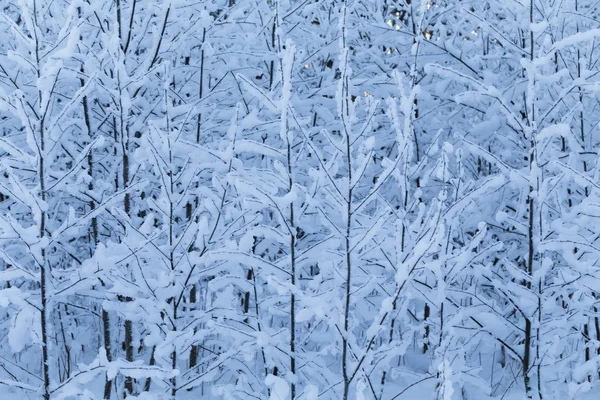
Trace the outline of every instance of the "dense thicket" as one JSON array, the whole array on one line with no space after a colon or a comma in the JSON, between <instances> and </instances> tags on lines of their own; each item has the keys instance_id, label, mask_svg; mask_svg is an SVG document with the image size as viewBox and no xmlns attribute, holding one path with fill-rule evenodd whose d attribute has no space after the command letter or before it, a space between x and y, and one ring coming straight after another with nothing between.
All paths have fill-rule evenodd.
<instances>
[{"instance_id":1,"label":"dense thicket","mask_svg":"<svg viewBox=\"0 0 600 400\"><path fill-rule=\"evenodd\" d=\"M598 161L600 21L594 0L113 0L0 0L0 339L0 394L3 399L376 399L592 399L600 381L599 255L600 165Z\"/></svg>"}]
</instances>

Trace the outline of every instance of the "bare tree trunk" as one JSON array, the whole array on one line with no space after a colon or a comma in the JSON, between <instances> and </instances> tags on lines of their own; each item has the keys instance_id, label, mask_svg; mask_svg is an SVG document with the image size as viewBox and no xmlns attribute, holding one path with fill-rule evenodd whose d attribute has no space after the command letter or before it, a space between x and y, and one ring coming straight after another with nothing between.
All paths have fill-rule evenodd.
<instances>
[{"instance_id":1,"label":"bare tree trunk","mask_svg":"<svg viewBox=\"0 0 600 400\"><path fill-rule=\"evenodd\" d=\"M534 337L532 321L528 315L525 319L525 331L523 361L522 371L527 398L533 398L533 389L531 385L531 373L533 369L532 360L532 349L531 345ZM535 213L535 194L538 188L533 186L533 181L529 187L529 193L527 198L528 212L528 246L527 273L531 279L533 276L533 268L535 253ZM536 159L536 150L534 126L535 118L535 106L534 99L527 99L531 106L526 106L526 114L529 122L528 124L531 129L529 133L529 152L528 156L529 164L530 179L533 180L532 174ZM541 389L541 383L539 363L539 342L541 315L541 289L542 282L540 278L538 289L538 308L536 311L538 315L538 324L535 335L536 342L535 345L535 360L538 364L537 383L538 395L540 399L542 398ZM534 61L534 34L530 27L529 31L530 51L530 61ZM534 0L530 0L529 11L529 18L530 26L533 24ZM526 285L530 291L532 288L532 282L528 281Z\"/></svg>"},{"instance_id":2,"label":"bare tree trunk","mask_svg":"<svg viewBox=\"0 0 600 400\"><path fill-rule=\"evenodd\" d=\"M46 250L43 246L41 250L40 269L40 293L41 299L40 314L42 342L42 364L43 386L43 400L50 400L50 383L49 360L48 350L49 342L48 338L47 291L48 265L46 259ZM46 110L40 110L39 126L38 176L40 187L40 197L42 201L46 202L45 171L45 116ZM40 39L37 35L37 30L34 30L36 69L38 77L40 79L40 52L39 43ZM46 236L45 229L47 214L45 210L41 210L39 232L40 240ZM38 26L37 15L37 1L33 0L33 16L35 25ZM38 93L38 104L42 105L42 94L40 90Z\"/></svg>"},{"instance_id":3,"label":"bare tree trunk","mask_svg":"<svg viewBox=\"0 0 600 400\"><path fill-rule=\"evenodd\" d=\"M111 331L109 315L107 311L104 308L102 311L102 319L103 329L104 345L107 359L110 363L112 360L112 352ZM103 399L110 399L111 397L112 380L106 377L104 388Z\"/></svg>"},{"instance_id":4,"label":"bare tree trunk","mask_svg":"<svg viewBox=\"0 0 600 400\"><path fill-rule=\"evenodd\" d=\"M199 99L203 99L203 90L204 82L203 84L204 76L204 72L205 52L204 47L206 36L206 28L203 28L202 42L201 44L202 48L201 53L200 67L199 76ZM199 145L201 137L201 133L202 115L203 114L199 113L197 119L197 128L196 141Z\"/></svg>"},{"instance_id":5,"label":"bare tree trunk","mask_svg":"<svg viewBox=\"0 0 600 400\"><path fill-rule=\"evenodd\" d=\"M350 316L351 292L352 265L351 254L351 246L350 239L352 228L352 198L353 194L352 183L352 167L351 140L349 132L346 132L346 148L348 175L348 189L346 203L346 215L345 246L346 281L345 294L344 317L344 322L342 342L342 369L344 385L343 398L344 400L348 399L350 383L350 377L348 373L348 352L349 348L348 339L349 320ZM344 78L347 92L349 83L347 77L342 77ZM348 112L347 104L344 112ZM349 101L345 97L344 101ZM350 94L345 93L346 97Z\"/></svg>"},{"instance_id":6,"label":"bare tree trunk","mask_svg":"<svg viewBox=\"0 0 600 400\"><path fill-rule=\"evenodd\" d=\"M198 345L192 345L190 349L189 364L189 368L192 369L196 366L198 361L199 347ZM197 289L196 284L193 284L190 290L190 294L189 299L192 310L196 309L194 305L197 301ZM196 332L196 328L194 328L194 333Z\"/></svg>"}]
</instances>

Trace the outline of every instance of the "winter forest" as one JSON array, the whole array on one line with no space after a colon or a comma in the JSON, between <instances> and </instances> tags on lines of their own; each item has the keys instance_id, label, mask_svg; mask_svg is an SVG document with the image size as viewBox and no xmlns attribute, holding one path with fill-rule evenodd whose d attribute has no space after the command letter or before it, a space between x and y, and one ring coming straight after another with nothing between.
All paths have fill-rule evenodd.
<instances>
[{"instance_id":1,"label":"winter forest","mask_svg":"<svg viewBox=\"0 0 600 400\"><path fill-rule=\"evenodd\" d=\"M8 400L189 400L204 399L315 400L576 400L597 399L600 379L600 0L0 0L0 398Z\"/></svg>"}]
</instances>

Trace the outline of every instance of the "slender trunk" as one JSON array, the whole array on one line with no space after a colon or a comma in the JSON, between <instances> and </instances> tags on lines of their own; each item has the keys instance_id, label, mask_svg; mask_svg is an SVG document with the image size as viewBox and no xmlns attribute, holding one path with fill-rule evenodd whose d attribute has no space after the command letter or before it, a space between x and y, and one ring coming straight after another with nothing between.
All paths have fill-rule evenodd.
<instances>
[{"instance_id":1,"label":"slender trunk","mask_svg":"<svg viewBox=\"0 0 600 400\"><path fill-rule=\"evenodd\" d=\"M594 325L596 333L596 341L600 343L600 321L599 317L596 316L594 319ZM596 352L597 355L600 355L600 347L597 347ZM595 307L593 309L595 314L597 314L599 308ZM598 371L598 377L600 380L600 371ZM594 292L594 297L596 297L595 293Z\"/></svg>"},{"instance_id":2,"label":"slender trunk","mask_svg":"<svg viewBox=\"0 0 600 400\"><path fill-rule=\"evenodd\" d=\"M522 372L524 381L524 385L526 393L528 398L532 398L530 381L529 372L530 357L531 351L530 347L531 343L531 322L528 318L525 321L525 344L524 355L522 363Z\"/></svg>"},{"instance_id":3,"label":"slender trunk","mask_svg":"<svg viewBox=\"0 0 600 400\"><path fill-rule=\"evenodd\" d=\"M133 338L132 321L126 318L125 323L125 343L124 341L125 349L125 356L126 360L130 362L133 361L133 345L132 347ZM129 394L133 394L133 380L131 376L126 376L125 381L125 391L124 395L125 397Z\"/></svg>"},{"instance_id":4,"label":"slender trunk","mask_svg":"<svg viewBox=\"0 0 600 400\"><path fill-rule=\"evenodd\" d=\"M342 369L344 384L344 390L343 399L347 400L348 398L350 382L350 378L348 374L348 342L349 316L351 293L351 281L352 271L351 252L350 235L352 227L351 220L351 204L352 188L348 192L347 213L346 236L345 241L346 263L346 287L345 298L344 321L344 326L342 342Z\"/></svg>"},{"instance_id":5,"label":"slender trunk","mask_svg":"<svg viewBox=\"0 0 600 400\"><path fill-rule=\"evenodd\" d=\"M175 374L170 380L171 386L171 395L172 399L176 399L177 389L177 379ZM171 356L171 367L174 372L177 368L177 349L175 344L173 344L173 350ZM177 319L177 306L174 298L172 298L173 304L173 316L174 320L173 332L177 332L177 327L176 323Z\"/></svg>"},{"instance_id":6,"label":"slender trunk","mask_svg":"<svg viewBox=\"0 0 600 400\"><path fill-rule=\"evenodd\" d=\"M532 393L532 389L530 381L531 361L532 322L528 316L525 320L524 354L522 361L522 374L523 374L525 390L528 398L533 398ZM530 186L527 200L528 208L528 248L527 273L531 278L533 275L533 270L534 254L535 250L534 245L534 201L533 194L534 188ZM530 158L530 166L533 162L534 148L534 142L531 138L530 145L530 150L529 154ZM531 290L532 286L529 280L526 285L529 290Z\"/></svg>"},{"instance_id":7,"label":"slender trunk","mask_svg":"<svg viewBox=\"0 0 600 400\"><path fill-rule=\"evenodd\" d=\"M203 28L201 58L200 62L198 96L199 94L199 100L203 98L205 52L204 47L206 36L206 28ZM198 359L199 346L193 344L190 349L189 364L190 369L196 367ZM195 311L195 306L193 306L197 301L197 288L196 284L193 284L190 290L190 309ZM197 120L197 124L196 143L200 144L201 137L202 117L202 113L198 113ZM187 213L189 222L191 222L192 211L190 206L190 211ZM196 196L195 205L198 206L199 202L198 196ZM194 333L198 332L196 326L194 329ZM197 182L196 187L198 188L199 184Z\"/></svg>"},{"instance_id":8,"label":"slender trunk","mask_svg":"<svg viewBox=\"0 0 600 400\"><path fill-rule=\"evenodd\" d=\"M532 278L535 252L535 205L534 192L537 188L533 186L533 181L529 187L529 193L527 198L528 210L528 247L527 274ZM531 344L533 337L533 328L531 319L528 316L525 321L525 343L522 373L523 373L525 390L528 398L533 398L533 391L530 374L533 366L531 365L532 351ZM535 106L534 99L528 99L531 105L527 111L527 115L529 122L529 127L531 128L529 140L529 165L530 179L533 180L533 168L536 161L534 132L535 126ZM539 339L541 316L541 278L538 288L538 308L536 311L538 315L538 325L536 328L536 360L539 364ZM530 61L534 60L534 35L531 27L529 31L530 53ZM529 18L530 26L533 24L534 0L530 0L529 11ZM538 393L541 400L541 385L538 365L537 383ZM527 281L527 289L532 290L532 281Z\"/></svg>"},{"instance_id":9,"label":"slender trunk","mask_svg":"<svg viewBox=\"0 0 600 400\"><path fill-rule=\"evenodd\" d=\"M293 376L296 372L296 358L295 354L296 340L295 309L295 293L292 291L290 298L290 371ZM290 208L289 223L291 231L290 238L290 253L291 275L291 283L293 288L295 289L296 283L296 255L295 251L296 241L296 230L294 214L294 203L290 202ZM288 169L289 181L289 190L293 190L292 159L291 143L288 135L287 148ZM291 400L294 400L296 395L296 388L295 383L291 382Z\"/></svg>"},{"instance_id":10,"label":"slender trunk","mask_svg":"<svg viewBox=\"0 0 600 400\"><path fill-rule=\"evenodd\" d=\"M170 187L169 188L170 195L169 210L169 259L171 274L175 277L175 269L176 265L174 251L175 246L174 229L175 219L173 198L176 194L173 176L173 159L172 146L170 138L170 129L168 109L169 105L168 98L168 92L165 90L165 108L167 112L166 116L167 126L167 135L169 147L169 169L168 174ZM171 297L173 317L172 328L172 332L177 332L178 304L175 297ZM174 373L177 368L177 350L176 343L173 343L173 349L171 355L171 366ZM175 373L170 381L171 385L171 395L172 399L176 399L177 389L177 379ZM174 277L172 283L173 288L177 285Z\"/></svg>"},{"instance_id":11,"label":"slender trunk","mask_svg":"<svg viewBox=\"0 0 600 400\"><path fill-rule=\"evenodd\" d=\"M296 301L295 297L296 281L296 251L297 231L294 210L294 201L289 202L289 222L288 220L290 255L290 268L292 291L290 295L290 340L289 344L290 352L290 372L294 377L296 373L296 324L295 320L296 310ZM292 140L288 123L288 111L286 107L282 107L281 112L281 130L282 136L286 138L287 165L288 183L288 191L291 192L294 187L293 165ZM283 89L282 96L288 99L291 94L291 77L288 65L284 65L282 59L280 59L280 66L282 77L282 85ZM281 42L281 37L277 35L279 14L277 14L274 20L272 31L272 47L275 47L277 37L278 51L279 53L282 47ZM290 385L290 400L296 399L296 386L293 380ZM271 61L271 85L273 78L273 61Z\"/></svg>"},{"instance_id":12,"label":"slender trunk","mask_svg":"<svg viewBox=\"0 0 600 400\"><path fill-rule=\"evenodd\" d=\"M48 348L49 344L48 337L47 306L47 275L49 266L46 260L46 250L43 246L41 250L40 269L40 295L41 297L40 318L42 341L42 364L43 386L43 400L50 400L50 382L49 361ZM40 110L39 129L39 135L38 172L38 176L40 187L40 197L43 203L46 201L45 172L45 110ZM39 39L37 36L37 29L34 29L35 53L38 80L41 77L40 72L40 56ZM42 209L40 215L39 235L42 240L45 236L45 227L47 216L46 210ZM35 25L38 26L37 19L37 1L33 0L33 16ZM39 90L38 95L38 104L42 105L42 94Z\"/></svg>"},{"instance_id":13,"label":"slender trunk","mask_svg":"<svg viewBox=\"0 0 600 400\"><path fill-rule=\"evenodd\" d=\"M276 28L278 16L276 16L273 23L271 35L271 48L274 49L275 47L276 32ZM272 89L274 78L274 60L271 60L270 65L269 71L270 75L269 80L269 90L273 90Z\"/></svg>"},{"instance_id":14,"label":"slender trunk","mask_svg":"<svg viewBox=\"0 0 600 400\"><path fill-rule=\"evenodd\" d=\"M428 303L425 303L424 309L423 320L425 324L424 342L423 345L423 353L425 353L428 351L429 347L428 343L429 339L429 335L430 329L429 325L427 322L430 316L430 308Z\"/></svg>"},{"instance_id":15,"label":"slender trunk","mask_svg":"<svg viewBox=\"0 0 600 400\"><path fill-rule=\"evenodd\" d=\"M293 292L290 297L290 318L291 322L290 333L290 372L294 377L296 373L296 342L295 309L295 295ZM291 240L291 244L292 272L292 286L295 287L296 285L295 272L295 235L292 235ZM291 387L291 400L295 399L296 392L296 388L295 383L292 382Z\"/></svg>"},{"instance_id":16,"label":"slender trunk","mask_svg":"<svg viewBox=\"0 0 600 400\"><path fill-rule=\"evenodd\" d=\"M149 361L149 365L152 366L154 366L156 362L155 358L155 354L156 346L153 346L150 357ZM148 377L145 382L144 389L144 391L148 392L150 390L152 378Z\"/></svg>"},{"instance_id":17,"label":"slender trunk","mask_svg":"<svg viewBox=\"0 0 600 400\"><path fill-rule=\"evenodd\" d=\"M40 291L41 295L41 306L40 310L41 316L42 352L43 385L43 396L44 400L50 400L50 388L49 365L48 349L47 318L46 278L45 249L42 249L41 253L42 257L41 276L40 278L41 282L41 287ZM45 213L42 213L40 229L43 233L45 222ZM40 171L43 172L43 161L40 159ZM40 237L45 237L42 233Z\"/></svg>"},{"instance_id":18,"label":"slender trunk","mask_svg":"<svg viewBox=\"0 0 600 400\"><path fill-rule=\"evenodd\" d=\"M345 293L344 326L342 342L342 369L344 385L343 399L348 400L350 382L350 377L348 373L348 334L350 313L351 295L352 259L351 261L351 244L350 239L352 228L352 199L353 195L352 180L352 165L351 142L350 132L346 132L346 149L348 176L347 182L348 188L346 203L346 219L345 242L346 283ZM344 101L346 101L346 108L344 112L349 113L348 100L349 93L345 93ZM345 76L345 90L348 91L349 80Z\"/></svg>"},{"instance_id":19,"label":"slender trunk","mask_svg":"<svg viewBox=\"0 0 600 400\"><path fill-rule=\"evenodd\" d=\"M129 185L129 141L122 100L122 91L123 91L120 74L120 71L117 71L117 76L119 95L119 126L121 143L122 171L122 185L123 189L127 189ZM125 331L124 348L126 361L130 362L134 362L133 353L133 325L131 320L125 319ZM124 396L128 394L133 394L133 378L126 375L124 386L125 391ZM125 193L123 206L126 214L130 216L131 208L131 201L129 193ZM125 296L122 301L129 302L134 301L131 297ZM120 0L117 0L117 12L120 17ZM119 22L119 33L121 26Z\"/></svg>"},{"instance_id":20,"label":"slender trunk","mask_svg":"<svg viewBox=\"0 0 600 400\"><path fill-rule=\"evenodd\" d=\"M202 45L200 65L199 78L199 99L203 99L203 86L204 72L205 52L204 47L206 35L206 27L203 30L202 42L201 47ZM197 127L196 142L200 144L201 134L201 123L202 115L203 114L199 113L197 119Z\"/></svg>"},{"instance_id":21,"label":"slender trunk","mask_svg":"<svg viewBox=\"0 0 600 400\"><path fill-rule=\"evenodd\" d=\"M104 345L107 359L110 363L112 360L111 330L109 315L107 310L103 309L102 312L102 321L103 327ZM111 394L112 380L107 378L106 376L104 388L103 399L111 399Z\"/></svg>"},{"instance_id":22,"label":"slender trunk","mask_svg":"<svg viewBox=\"0 0 600 400\"><path fill-rule=\"evenodd\" d=\"M43 261L44 263L41 268L41 307L40 311L41 315L42 351L43 386L43 396L44 400L50 400L50 387L49 368L48 345L47 322L47 317L46 278L46 268L45 261ZM44 227L45 213L43 213L42 218L41 228L43 231ZM42 249L42 260L45 260L45 251L46 250ZM43 172L43 166L39 169ZM43 165L42 161L39 165Z\"/></svg>"},{"instance_id":23,"label":"slender trunk","mask_svg":"<svg viewBox=\"0 0 600 400\"><path fill-rule=\"evenodd\" d=\"M199 347L198 345L192 345L190 349L189 364L189 369L196 367L198 361ZM190 294L189 298L190 304L190 310L196 310L194 305L197 301L197 289L196 284L193 284L190 290ZM198 330L194 327L194 334Z\"/></svg>"},{"instance_id":24,"label":"slender trunk","mask_svg":"<svg viewBox=\"0 0 600 400\"><path fill-rule=\"evenodd\" d=\"M347 174L347 192L345 216L346 217L345 238L345 260L346 276L344 314L344 322L342 334L342 367L343 389L343 400L348 400L351 378L349 374L348 357L349 346L348 339L349 321L350 315L352 274L351 243L350 238L352 230L352 200L353 196L352 173L352 155L351 148L352 144L348 121L350 114L350 107L349 78L347 74L347 70L348 56L346 51L345 66L341 76L342 82L341 105L341 110L340 117L344 133L346 146L345 150ZM346 33L346 25L347 7L344 0L342 3L342 28L341 47L347 50Z\"/></svg>"},{"instance_id":25,"label":"slender trunk","mask_svg":"<svg viewBox=\"0 0 600 400\"><path fill-rule=\"evenodd\" d=\"M584 151L586 147L585 138L584 114L583 109L583 92L581 86L578 87L579 92L580 114L579 112L580 138ZM586 345L585 348L585 362L589 361L591 358L591 352L588 322L583 327ZM581 54L579 46L577 49L577 77L581 79ZM575 10L577 14L579 12L578 5L578 0L575 0ZM587 165L586 161L583 161L583 168L584 172L587 172ZM584 187L586 197L589 197L588 186ZM576 25L576 32L579 33L579 22ZM587 379L591 382L592 377L590 374ZM595 320L597 325L598 318L596 316Z\"/></svg>"}]
</instances>

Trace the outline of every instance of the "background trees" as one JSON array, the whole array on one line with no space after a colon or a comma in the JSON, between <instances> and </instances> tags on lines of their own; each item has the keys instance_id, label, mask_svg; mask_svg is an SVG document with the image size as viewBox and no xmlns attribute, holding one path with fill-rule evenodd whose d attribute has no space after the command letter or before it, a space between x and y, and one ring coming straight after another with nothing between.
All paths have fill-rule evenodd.
<instances>
[{"instance_id":1,"label":"background trees","mask_svg":"<svg viewBox=\"0 0 600 400\"><path fill-rule=\"evenodd\" d=\"M157 398L361 399L586 398L597 386L600 333L597 299L598 212L597 116L598 35L596 2L539 0L471 2L458 0L304 1L64 1L26 0L1 2L0 91L0 392L8 398L87 399Z\"/></svg>"}]
</instances>

